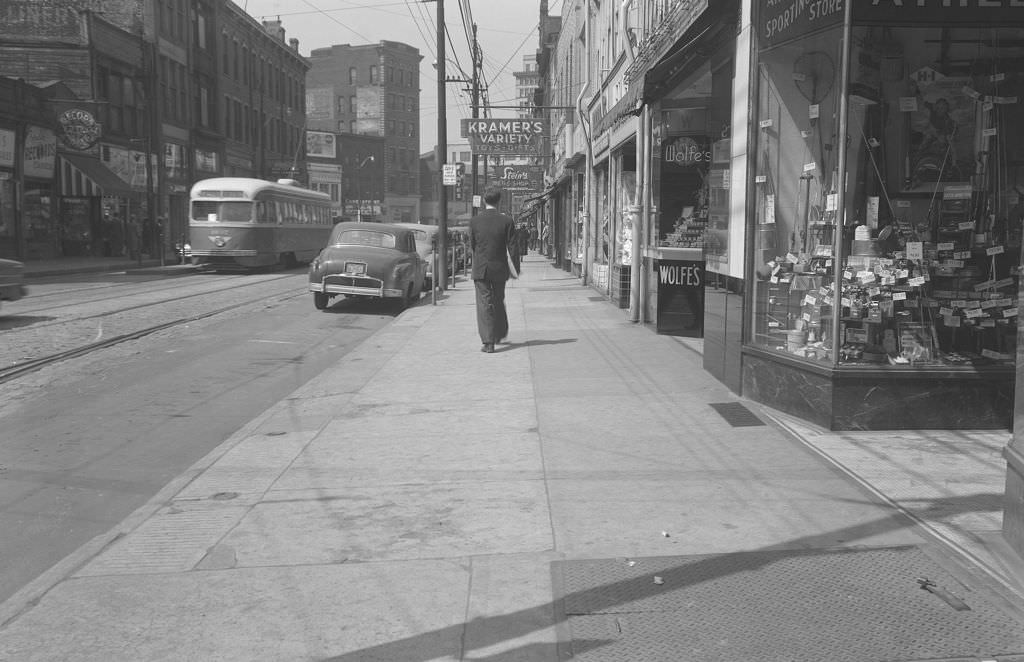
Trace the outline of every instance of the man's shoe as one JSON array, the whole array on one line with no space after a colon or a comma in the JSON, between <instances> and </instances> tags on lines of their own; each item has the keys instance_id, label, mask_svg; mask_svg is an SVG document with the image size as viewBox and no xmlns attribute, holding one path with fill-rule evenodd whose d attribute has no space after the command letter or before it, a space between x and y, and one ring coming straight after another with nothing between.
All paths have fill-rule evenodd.
<instances>
[{"instance_id":1,"label":"man's shoe","mask_svg":"<svg viewBox=\"0 0 1024 662\"><path fill-rule=\"evenodd\" d=\"M492 343L486 343L482 345L481 351L485 353L492 353L495 351L494 348L494 344Z\"/></svg>"}]
</instances>

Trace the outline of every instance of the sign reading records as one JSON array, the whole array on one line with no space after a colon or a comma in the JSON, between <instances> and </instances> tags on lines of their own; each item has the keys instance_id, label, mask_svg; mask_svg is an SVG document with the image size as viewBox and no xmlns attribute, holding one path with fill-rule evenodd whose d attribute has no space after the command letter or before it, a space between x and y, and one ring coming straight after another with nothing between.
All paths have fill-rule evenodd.
<instances>
[{"instance_id":1,"label":"sign reading records","mask_svg":"<svg viewBox=\"0 0 1024 662\"><path fill-rule=\"evenodd\" d=\"M542 138L548 134L548 120L530 119L463 119L461 123L462 137L468 138L473 154L522 155L541 155Z\"/></svg>"}]
</instances>

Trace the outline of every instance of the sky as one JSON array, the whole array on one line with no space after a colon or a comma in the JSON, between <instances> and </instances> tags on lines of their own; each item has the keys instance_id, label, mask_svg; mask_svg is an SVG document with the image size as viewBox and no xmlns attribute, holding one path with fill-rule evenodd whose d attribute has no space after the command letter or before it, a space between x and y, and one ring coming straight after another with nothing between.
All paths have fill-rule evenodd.
<instances>
[{"instance_id":1,"label":"sky","mask_svg":"<svg viewBox=\"0 0 1024 662\"><path fill-rule=\"evenodd\" d=\"M434 68L436 40L436 3L416 0L233 0L256 20L281 18L287 39L298 38L300 55L308 56L311 50L336 44L365 44L388 40L402 42L418 48L423 58L420 64L420 153L434 150L437 134L437 73ZM445 21L451 42L446 42L447 76L469 78L471 74L469 39L464 28L460 7L468 5L483 54L483 74L487 84L491 106L516 105L513 71L522 70L522 55L534 53L538 45L539 0L444 0ZM470 117L470 95L461 88L469 86L450 82L446 87L448 143L462 142L459 119ZM564 0L549 0L549 13L557 16ZM491 117L513 117L516 111L494 109Z\"/></svg>"}]
</instances>

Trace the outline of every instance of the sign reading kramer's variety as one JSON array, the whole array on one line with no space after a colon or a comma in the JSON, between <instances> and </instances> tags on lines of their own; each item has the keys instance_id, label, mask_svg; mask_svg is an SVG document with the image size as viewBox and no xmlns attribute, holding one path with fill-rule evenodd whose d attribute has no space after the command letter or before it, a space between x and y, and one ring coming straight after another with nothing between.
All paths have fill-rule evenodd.
<instances>
[{"instance_id":1,"label":"sign reading kramer's variety","mask_svg":"<svg viewBox=\"0 0 1024 662\"><path fill-rule=\"evenodd\" d=\"M525 156L541 154L542 138L548 134L548 120L528 119L461 119L461 136L468 138L473 153L485 155L516 155Z\"/></svg>"}]
</instances>

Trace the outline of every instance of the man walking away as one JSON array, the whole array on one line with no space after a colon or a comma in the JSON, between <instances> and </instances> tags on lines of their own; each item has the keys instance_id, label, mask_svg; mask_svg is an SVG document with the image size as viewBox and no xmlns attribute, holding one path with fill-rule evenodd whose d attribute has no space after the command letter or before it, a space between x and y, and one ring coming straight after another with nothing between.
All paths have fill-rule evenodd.
<instances>
[{"instance_id":1,"label":"man walking away","mask_svg":"<svg viewBox=\"0 0 1024 662\"><path fill-rule=\"evenodd\" d=\"M495 344L502 341L508 334L509 326L505 302L505 287L510 275L508 264L510 250L514 250L515 226L512 218L497 211L497 206L501 200L502 188L490 185L484 192L485 209L470 220L470 245L473 256L472 275L476 291L476 304L478 329L482 344L481 352L493 353Z\"/></svg>"}]
</instances>

